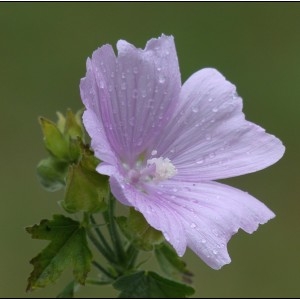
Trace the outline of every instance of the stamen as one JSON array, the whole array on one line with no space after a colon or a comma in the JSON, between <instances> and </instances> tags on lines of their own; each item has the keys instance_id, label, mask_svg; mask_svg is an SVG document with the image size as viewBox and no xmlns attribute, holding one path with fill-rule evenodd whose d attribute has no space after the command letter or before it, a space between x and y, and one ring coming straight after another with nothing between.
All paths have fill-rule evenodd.
<instances>
[{"instance_id":1,"label":"stamen","mask_svg":"<svg viewBox=\"0 0 300 300\"><path fill-rule=\"evenodd\" d=\"M147 162L148 165L155 165L155 171L153 179L160 181L168 179L174 176L177 172L177 170L170 160L171 159L166 158L158 157L160 158L156 158L148 159Z\"/></svg>"}]
</instances>

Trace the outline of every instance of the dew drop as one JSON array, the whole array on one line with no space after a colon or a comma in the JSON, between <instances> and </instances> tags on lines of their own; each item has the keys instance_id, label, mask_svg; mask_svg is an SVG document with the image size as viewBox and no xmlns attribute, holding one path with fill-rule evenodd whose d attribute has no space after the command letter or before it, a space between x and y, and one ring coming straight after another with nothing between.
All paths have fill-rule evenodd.
<instances>
[{"instance_id":1,"label":"dew drop","mask_svg":"<svg viewBox=\"0 0 300 300\"><path fill-rule=\"evenodd\" d=\"M123 72L121 75L121 76L124 80L126 78L126 74Z\"/></svg>"},{"instance_id":2,"label":"dew drop","mask_svg":"<svg viewBox=\"0 0 300 300\"><path fill-rule=\"evenodd\" d=\"M212 231L215 236L218 237L219 235L217 230L215 229L212 230Z\"/></svg>"},{"instance_id":3,"label":"dew drop","mask_svg":"<svg viewBox=\"0 0 300 300\"><path fill-rule=\"evenodd\" d=\"M209 99L208 97L208 102L212 102L213 100L214 99L210 97Z\"/></svg>"},{"instance_id":4,"label":"dew drop","mask_svg":"<svg viewBox=\"0 0 300 300\"><path fill-rule=\"evenodd\" d=\"M192 110L192 112L196 113L200 110L196 107L193 107Z\"/></svg>"},{"instance_id":5,"label":"dew drop","mask_svg":"<svg viewBox=\"0 0 300 300\"><path fill-rule=\"evenodd\" d=\"M195 223L191 223L190 227L192 228L196 228L196 224Z\"/></svg>"},{"instance_id":6,"label":"dew drop","mask_svg":"<svg viewBox=\"0 0 300 300\"><path fill-rule=\"evenodd\" d=\"M203 239L200 241L204 244L207 242L205 241L207 240Z\"/></svg>"},{"instance_id":7,"label":"dew drop","mask_svg":"<svg viewBox=\"0 0 300 300\"><path fill-rule=\"evenodd\" d=\"M110 74L111 78L114 78L115 75L114 72L111 72L111 76Z\"/></svg>"},{"instance_id":8,"label":"dew drop","mask_svg":"<svg viewBox=\"0 0 300 300\"><path fill-rule=\"evenodd\" d=\"M173 190L173 192L177 192L179 190L175 187L171 190Z\"/></svg>"},{"instance_id":9,"label":"dew drop","mask_svg":"<svg viewBox=\"0 0 300 300\"><path fill-rule=\"evenodd\" d=\"M157 71L161 71L162 68L161 67L157 67Z\"/></svg>"},{"instance_id":10,"label":"dew drop","mask_svg":"<svg viewBox=\"0 0 300 300\"><path fill-rule=\"evenodd\" d=\"M165 81L166 80L164 76L160 76L159 79L159 83L163 84Z\"/></svg>"},{"instance_id":11,"label":"dew drop","mask_svg":"<svg viewBox=\"0 0 300 300\"><path fill-rule=\"evenodd\" d=\"M152 150L151 155L156 155L157 154L157 150Z\"/></svg>"},{"instance_id":12,"label":"dew drop","mask_svg":"<svg viewBox=\"0 0 300 300\"><path fill-rule=\"evenodd\" d=\"M212 152L209 154L209 158L213 158L217 155L213 152Z\"/></svg>"},{"instance_id":13,"label":"dew drop","mask_svg":"<svg viewBox=\"0 0 300 300\"><path fill-rule=\"evenodd\" d=\"M218 112L218 108L213 108L212 111L213 112L215 113Z\"/></svg>"},{"instance_id":14,"label":"dew drop","mask_svg":"<svg viewBox=\"0 0 300 300\"><path fill-rule=\"evenodd\" d=\"M213 252L213 254L217 255L218 253L218 251L214 249Z\"/></svg>"},{"instance_id":15,"label":"dew drop","mask_svg":"<svg viewBox=\"0 0 300 300\"><path fill-rule=\"evenodd\" d=\"M199 160L195 162L198 164L201 164L205 161L203 160Z\"/></svg>"},{"instance_id":16,"label":"dew drop","mask_svg":"<svg viewBox=\"0 0 300 300\"><path fill-rule=\"evenodd\" d=\"M207 134L206 133L205 139L208 141L212 140L211 139L211 135Z\"/></svg>"},{"instance_id":17,"label":"dew drop","mask_svg":"<svg viewBox=\"0 0 300 300\"><path fill-rule=\"evenodd\" d=\"M141 94L142 98L144 98L148 95L147 94L146 90L142 90Z\"/></svg>"},{"instance_id":18,"label":"dew drop","mask_svg":"<svg viewBox=\"0 0 300 300\"><path fill-rule=\"evenodd\" d=\"M126 84L127 83L123 82L121 84L121 90L126 90L127 86L126 88Z\"/></svg>"}]
</instances>

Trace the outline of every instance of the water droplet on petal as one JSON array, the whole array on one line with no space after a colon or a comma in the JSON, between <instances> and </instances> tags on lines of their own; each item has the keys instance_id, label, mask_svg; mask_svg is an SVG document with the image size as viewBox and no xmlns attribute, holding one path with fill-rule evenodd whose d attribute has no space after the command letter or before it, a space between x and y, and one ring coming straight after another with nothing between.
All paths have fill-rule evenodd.
<instances>
[{"instance_id":1,"label":"water droplet on petal","mask_svg":"<svg viewBox=\"0 0 300 300\"><path fill-rule=\"evenodd\" d=\"M212 231L215 236L218 237L219 235L218 231L215 229L212 230Z\"/></svg>"},{"instance_id":2,"label":"water droplet on petal","mask_svg":"<svg viewBox=\"0 0 300 300\"><path fill-rule=\"evenodd\" d=\"M163 84L165 81L166 80L164 76L160 76L159 79L159 83Z\"/></svg>"},{"instance_id":3,"label":"water droplet on petal","mask_svg":"<svg viewBox=\"0 0 300 300\"><path fill-rule=\"evenodd\" d=\"M146 90L142 90L141 93L142 98L144 98L148 95L147 94Z\"/></svg>"},{"instance_id":4,"label":"water droplet on petal","mask_svg":"<svg viewBox=\"0 0 300 300\"><path fill-rule=\"evenodd\" d=\"M212 140L211 139L211 135L210 134L206 134L205 139L208 141Z\"/></svg>"},{"instance_id":5,"label":"water droplet on petal","mask_svg":"<svg viewBox=\"0 0 300 300\"><path fill-rule=\"evenodd\" d=\"M213 100L214 99L210 97L209 99L208 97L208 102L212 102Z\"/></svg>"},{"instance_id":6,"label":"water droplet on petal","mask_svg":"<svg viewBox=\"0 0 300 300\"><path fill-rule=\"evenodd\" d=\"M196 228L196 224L195 223L191 223L190 227L192 228Z\"/></svg>"},{"instance_id":7,"label":"water droplet on petal","mask_svg":"<svg viewBox=\"0 0 300 300\"><path fill-rule=\"evenodd\" d=\"M192 107L192 112L197 113L199 110L197 107Z\"/></svg>"},{"instance_id":8,"label":"water droplet on petal","mask_svg":"<svg viewBox=\"0 0 300 300\"><path fill-rule=\"evenodd\" d=\"M216 113L217 111L218 113L218 108L213 108L212 111Z\"/></svg>"},{"instance_id":9,"label":"water droplet on petal","mask_svg":"<svg viewBox=\"0 0 300 300\"><path fill-rule=\"evenodd\" d=\"M124 82L121 83L121 88L122 90L126 90L127 86L126 88L126 83Z\"/></svg>"},{"instance_id":10,"label":"water droplet on petal","mask_svg":"<svg viewBox=\"0 0 300 300\"><path fill-rule=\"evenodd\" d=\"M138 73L138 68L136 67L133 68L133 73L136 74Z\"/></svg>"},{"instance_id":11,"label":"water droplet on petal","mask_svg":"<svg viewBox=\"0 0 300 300\"><path fill-rule=\"evenodd\" d=\"M205 161L201 159L201 160L196 161L197 164L201 164Z\"/></svg>"},{"instance_id":12,"label":"water droplet on petal","mask_svg":"<svg viewBox=\"0 0 300 300\"><path fill-rule=\"evenodd\" d=\"M123 72L121 75L121 76L124 80L126 78L126 74Z\"/></svg>"},{"instance_id":13,"label":"water droplet on petal","mask_svg":"<svg viewBox=\"0 0 300 300\"><path fill-rule=\"evenodd\" d=\"M203 239L200 241L204 244L207 242L205 241L207 240Z\"/></svg>"},{"instance_id":14,"label":"water droplet on petal","mask_svg":"<svg viewBox=\"0 0 300 300\"><path fill-rule=\"evenodd\" d=\"M157 150L152 150L151 155L156 155L157 154Z\"/></svg>"},{"instance_id":15,"label":"water droplet on petal","mask_svg":"<svg viewBox=\"0 0 300 300\"><path fill-rule=\"evenodd\" d=\"M213 158L217 155L213 152L211 152L209 155L210 158Z\"/></svg>"},{"instance_id":16,"label":"water droplet on petal","mask_svg":"<svg viewBox=\"0 0 300 300\"><path fill-rule=\"evenodd\" d=\"M213 254L217 255L218 253L218 251L214 249L213 252Z\"/></svg>"}]
</instances>

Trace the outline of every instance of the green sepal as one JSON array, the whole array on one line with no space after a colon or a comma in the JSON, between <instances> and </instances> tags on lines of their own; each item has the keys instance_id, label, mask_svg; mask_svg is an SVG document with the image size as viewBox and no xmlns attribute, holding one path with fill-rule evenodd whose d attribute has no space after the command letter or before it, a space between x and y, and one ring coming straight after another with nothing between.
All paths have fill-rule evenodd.
<instances>
[{"instance_id":1,"label":"green sepal","mask_svg":"<svg viewBox=\"0 0 300 300\"><path fill-rule=\"evenodd\" d=\"M77 139L77 137L83 139L84 135L84 132L82 122L81 123L82 110L78 111L75 115L69 108L66 113L64 131L63 131L65 136L69 137L72 139Z\"/></svg>"},{"instance_id":2,"label":"green sepal","mask_svg":"<svg viewBox=\"0 0 300 300\"><path fill-rule=\"evenodd\" d=\"M67 140L63 135L61 131L60 131L55 123L45 118L41 117L39 119L40 125L41 125L44 137L44 141L46 149L55 157L61 160L66 160L66 162L69 158L69 144Z\"/></svg>"},{"instance_id":3,"label":"green sepal","mask_svg":"<svg viewBox=\"0 0 300 300\"><path fill-rule=\"evenodd\" d=\"M177 253L171 247L164 243L162 244L157 246L155 250L155 254L158 261L162 270L169 276L172 278L182 280L183 282L191 284L193 275L186 267L186 263L178 257Z\"/></svg>"},{"instance_id":4,"label":"green sepal","mask_svg":"<svg viewBox=\"0 0 300 300\"><path fill-rule=\"evenodd\" d=\"M35 257L30 262L34 268L28 279L27 291L44 287L56 281L64 270L70 265L72 265L74 278L80 284L85 284L86 277L91 267L92 255L87 244L85 228L80 223L62 215L54 215L52 220L43 220L38 224L31 227L27 227L26 230L31 235L33 239L49 240L50 244Z\"/></svg>"},{"instance_id":5,"label":"green sepal","mask_svg":"<svg viewBox=\"0 0 300 300\"><path fill-rule=\"evenodd\" d=\"M68 169L68 165L66 162L57 160L57 159L51 156L49 156L49 157L40 161L37 167L37 175L40 183L46 190L51 191L56 191L64 187L65 185L65 177Z\"/></svg>"},{"instance_id":6,"label":"green sepal","mask_svg":"<svg viewBox=\"0 0 300 300\"><path fill-rule=\"evenodd\" d=\"M121 291L119 298L184 298L191 295L195 292L193 288L187 285L174 281L165 278L153 272L140 271L135 273L123 276L118 279L113 283L113 287Z\"/></svg>"},{"instance_id":7,"label":"green sepal","mask_svg":"<svg viewBox=\"0 0 300 300\"><path fill-rule=\"evenodd\" d=\"M154 246L159 244L163 242L164 240L163 236L161 232L151 227L145 219L142 214L132 208L130 210L128 218L124 217L118 217L117 222L120 228L127 239L133 242L134 246L139 249L145 251L149 251L153 250Z\"/></svg>"},{"instance_id":8,"label":"green sepal","mask_svg":"<svg viewBox=\"0 0 300 300\"><path fill-rule=\"evenodd\" d=\"M63 207L68 213L75 213L80 211L84 212L95 213L99 211L104 211L107 206L107 201L109 194L108 177L100 174L95 171L89 170L83 167L83 161L81 161L77 164L69 165L69 171L68 171L66 187L64 198L60 203Z\"/></svg>"}]
</instances>

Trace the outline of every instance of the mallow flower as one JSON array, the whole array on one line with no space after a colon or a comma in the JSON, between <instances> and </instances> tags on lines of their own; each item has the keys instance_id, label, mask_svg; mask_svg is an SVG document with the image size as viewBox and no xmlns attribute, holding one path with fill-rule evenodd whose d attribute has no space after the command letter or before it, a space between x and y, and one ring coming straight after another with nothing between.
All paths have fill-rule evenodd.
<instances>
[{"instance_id":1,"label":"mallow flower","mask_svg":"<svg viewBox=\"0 0 300 300\"><path fill-rule=\"evenodd\" d=\"M180 257L188 246L210 267L217 269L230 262L227 246L228 241L240 228L250 234L276 215L262 203L247 193L216 181L257 171L272 165L282 157L284 149L281 141L258 126L246 120L242 110L242 99L238 96L235 86L224 78L218 71L212 68L206 68L194 73L182 86L176 50L173 37L163 35L157 39L150 39L144 49L137 48L122 39L117 42L117 57L111 45L105 45L97 49L87 61L87 72L80 84L81 97L86 109L83 116L84 125L91 138L91 146L101 162L97 168L98 172L109 176L111 192L122 204L133 207L143 214L148 223L154 228L162 232L165 238L174 248Z\"/></svg>"}]
</instances>

